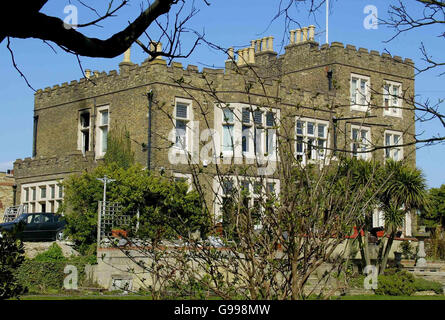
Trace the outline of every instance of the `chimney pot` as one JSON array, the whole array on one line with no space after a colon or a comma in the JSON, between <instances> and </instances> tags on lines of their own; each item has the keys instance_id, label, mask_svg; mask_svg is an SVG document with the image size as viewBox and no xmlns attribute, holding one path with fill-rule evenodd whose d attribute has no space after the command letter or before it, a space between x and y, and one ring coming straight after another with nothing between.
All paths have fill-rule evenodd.
<instances>
[{"instance_id":1,"label":"chimney pot","mask_svg":"<svg viewBox=\"0 0 445 320\"><path fill-rule=\"evenodd\" d=\"M268 49L269 51L273 51L273 39L275 39L271 36L269 36L268 39Z\"/></svg>"},{"instance_id":2,"label":"chimney pot","mask_svg":"<svg viewBox=\"0 0 445 320\"><path fill-rule=\"evenodd\" d=\"M295 43L295 31L297 30L290 30L290 42L291 44Z\"/></svg>"},{"instance_id":3,"label":"chimney pot","mask_svg":"<svg viewBox=\"0 0 445 320\"><path fill-rule=\"evenodd\" d=\"M233 47L230 47L228 50L228 56L229 60L233 61L234 59L234 51Z\"/></svg>"},{"instance_id":4,"label":"chimney pot","mask_svg":"<svg viewBox=\"0 0 445 320\"><path fill-rule=\"evenodd\" d=\"M315 41L315 27L314 25L310 25L309 28L309 41Z\"/></svg>"},{"instance_id":5,"label":"chimney pot","mask_svg":"<svg viewBox=\"0 0 445 320\"><path fill-rule=\"evenodd\" d=\"M297 44L301 42L301 29L297 29L296 32L296 42Z\"/></svg>"},{"instance_id":6,"label":"chimney pot","mask_svg":"<svg viewBox=\"0 0 445 320\"><path fill-rule=\"evenodd\" d=\"M262 38L261 48L262 50L260 51L266 51L267 49L267 39L265 36L264 38Z\"/></svg>"},{"instance_id":7,"label":"chimney pot","mask_svg":"<svg viewBox=\"0 0 445 320\"><path fill-rule=\"evenodd\" d=\"M309 39L307 37L308 35L308 27L303 27L303 42L305 42Z\"/></svg>"},{"instance_id":8,"label":"chimney pot","mask_svg":"<svg viewBox=\"0 0 445 320\"><path fill-rule=\"evenodd\" d=\"M248 51L248 63L250 64L254 64L255 62L255 56L254 47L251 47L247 49Z\"/></svg>"},{"instance_id":9,"label":"chimney pot","mask_svg":"<svg viewBox=\"0 0 445 320\"><path fill-rule=\"evenodd\" d=\"M131 47L129 48L125 51L124 56L123 62L126 63L131 63Z\"/></svg>"}]
</instances>

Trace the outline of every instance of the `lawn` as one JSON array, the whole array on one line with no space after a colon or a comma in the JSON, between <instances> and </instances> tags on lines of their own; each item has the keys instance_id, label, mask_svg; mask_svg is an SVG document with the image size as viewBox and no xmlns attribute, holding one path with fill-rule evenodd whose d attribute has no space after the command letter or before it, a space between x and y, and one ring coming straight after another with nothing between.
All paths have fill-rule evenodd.
<instances>
[{"instance_id":1,"label":"lawn","mask_svg":"<svg viewBox=\"0 0 445 320\"><path fill-rule=\"evenodd\" d=\"M355 296L345 296L333 298L333 299L346 300L445 300L445 296L443 295L427 296L394 296L384 295L386 296L378 295L357 295Z\"/></svg>"},{"instance_id":2,"label":"lawn","mask_svg":"<svg viewBox=\"0 0 445 320\"><path fill-rule=\"evenodd\" d=\"M106 294L108 295L28 295L20 297L20 300L152 300L150 296L146 295L112 295ZM352 296L332 297L331 300L445 300L445 295L427 296L390 296L368 295L356 295Z\"/></svg>"},{"instance_id":3,"label":"lawn","mask_svg":"<svg viewBox=\"0 0 445 320\"><path fill-rule=\"evenodd\" d=\"M136 295L26 295L20 297L20 300L152 300L150 296ZM18 300L16 299L10 299L13 300Z\"/></svg>"}]
</instances>

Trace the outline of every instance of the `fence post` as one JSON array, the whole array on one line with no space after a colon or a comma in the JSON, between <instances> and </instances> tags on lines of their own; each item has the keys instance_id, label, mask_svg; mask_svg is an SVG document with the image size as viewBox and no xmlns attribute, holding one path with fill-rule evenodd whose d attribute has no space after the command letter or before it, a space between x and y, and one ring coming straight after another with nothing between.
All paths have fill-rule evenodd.
<instances>
[{"instance_id":1,"label":"fence post","mask_svg":"<svg viewBox=\"0 0 445 320\"><path fill-rule=\"evenodd\" d=\"M101 224L102 206L102 201L98 201L98 215L97 232L97 246L98 250L100 248L101 238Z\"/></svg>"}]
</instances>

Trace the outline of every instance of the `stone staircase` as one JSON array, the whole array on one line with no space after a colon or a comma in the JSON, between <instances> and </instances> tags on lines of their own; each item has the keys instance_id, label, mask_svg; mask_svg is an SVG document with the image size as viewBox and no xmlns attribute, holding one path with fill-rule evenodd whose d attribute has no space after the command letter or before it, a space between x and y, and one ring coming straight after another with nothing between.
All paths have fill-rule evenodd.
<instances>
[{"instance_id":1,"label":"stone staircase","mask_svg":"<svg viewBox=\"0 0 445 320\"><path fill-rule=\"evenodd\" d=\"M402 260L401 263L403 266L403 268L417 277L423 278L427 280L434 281L438 282L445 286L445 261L427 261L427 267L415 267L415 260Z\"/></svg>"}]
</instances>

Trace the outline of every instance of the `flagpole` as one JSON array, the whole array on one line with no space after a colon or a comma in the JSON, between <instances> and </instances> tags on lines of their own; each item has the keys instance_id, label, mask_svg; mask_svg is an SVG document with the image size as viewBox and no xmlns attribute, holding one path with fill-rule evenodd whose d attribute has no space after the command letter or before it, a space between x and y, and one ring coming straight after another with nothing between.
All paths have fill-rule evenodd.
<instances>
[{"instance_id":1,"label":"flagpole","mask_svg":"<svg viewBox=\"0 0 445 320\"><path fill-rule=\"evenodd\" d=\"M326 0L326 44L329 44L329 39L328 41L329 33L328 35L329 29L329 0Z\"/></svg>"}]
</instances>

